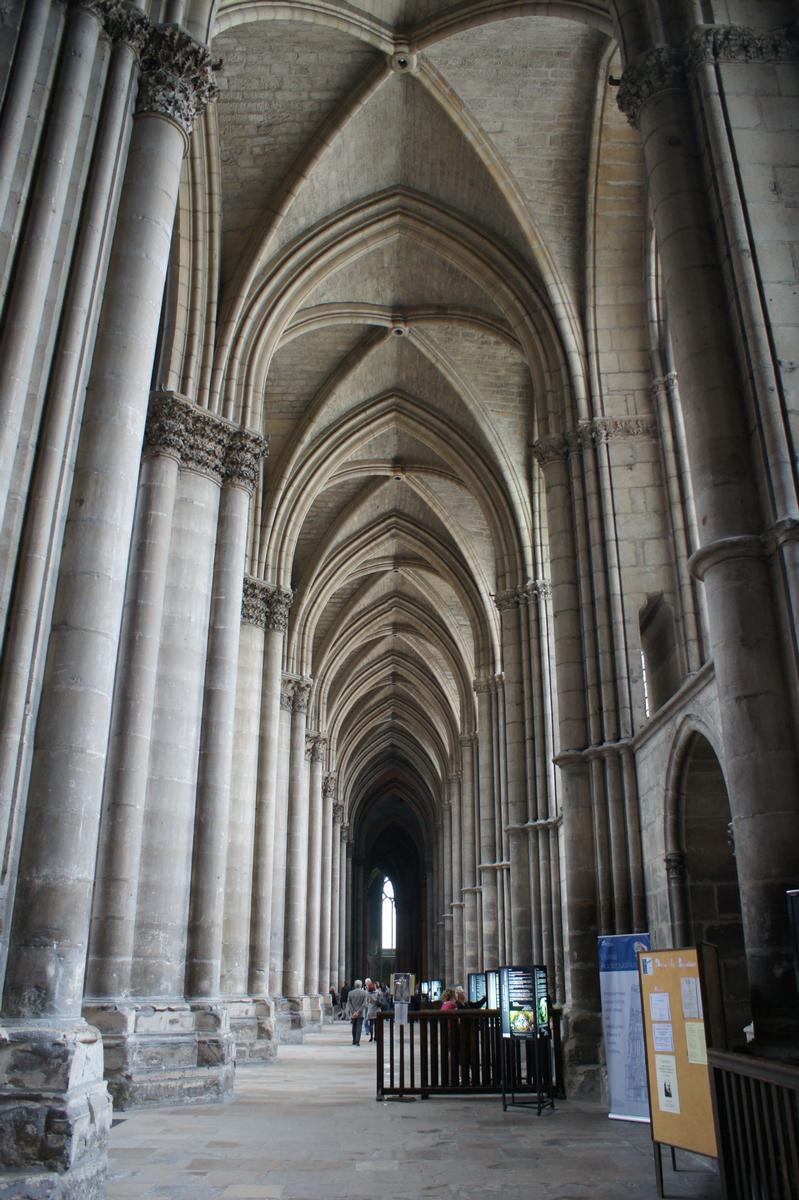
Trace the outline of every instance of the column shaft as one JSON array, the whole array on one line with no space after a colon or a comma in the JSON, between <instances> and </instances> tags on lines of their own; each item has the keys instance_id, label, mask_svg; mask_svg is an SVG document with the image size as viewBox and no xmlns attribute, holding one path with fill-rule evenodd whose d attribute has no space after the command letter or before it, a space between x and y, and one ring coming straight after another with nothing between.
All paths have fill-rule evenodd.
<instances>
[{"instance_id":1,"label":"column shaft","mask_svg":"<svg viewBox=\"0 0 799 1200\"><path fill-rule=\"evenodd\" d=\"M310 995L319 995L321 932L323 813L322 779L325 739L314 737L310 749L310 766L308 790L307 889L306 939L304 972L305 980L304 991Z\"/></svg>"},{"instance_id":2,"label":"column shaft","mask_svg":"<svg viewBox=\"0 0 799 1200\"><path fill-rule=\"evenodd\" d=\"M293 998L302 997L305 989L305 954L307 907L309 815L305 750L307 708L310 685L309 681L297 681L294 692L291 729L289 769L285 941L284 995Z\"/></svg>"},{"instance_id":3,"label":"column shaft","mask_svg":"<svg viewBox=\"0 0 799 1200\"><path fill-rule=\"evenodd\" d=\"M321 921L319 959L319 991L326 1003L329 999L332 932L332 916L333 900L332 896L333 838L333 804L335 781L333 776L327 775L323 782L323 810L321 891L320 895Z\"/></svg>"},{"instance_id":4,"label":"column shaft","mask_svg":"<svg viewBox=\"0 0 799 1200\"><path fill-rule=\"evenodd\" d=\"M275 800L275 825L272 882L272 901L270 947L269 993L272 997L286 995L284 973L285 964L284 937L286 906L287 854L289 767L291 738L293 682L283 680L279 696L279 727Z\"/></svg>"},{"instance_id":5,"label":"column shaft","mask_svg":"<svg viewBox=\"0 0 799 1200\"><path fill-rule=\"evenodd\" d=\"M478 709L479 831L480 857L479 878L482 900L483 968L496 968L499 964L499 942L496 855L497 848L494 785L493 736L491 715L492 707L491 684L487 681L479 681L477 691Z\"/></svg>"},{"instance_id":6,"label":"column shaft","mask_svg":"<svg viewBox=\"0 0 799 1200\"><path fill-rule=\"evenodd\" d=\"M476 832L475 825L474 755L475 736L470 734L461 737L462 803L461 807L462 833L463 890L462 897L464 905L463 914L464 970L467 974L479 970L477 893L475 889L477 885L475 843Z\"/></svg>"}]
</instances>

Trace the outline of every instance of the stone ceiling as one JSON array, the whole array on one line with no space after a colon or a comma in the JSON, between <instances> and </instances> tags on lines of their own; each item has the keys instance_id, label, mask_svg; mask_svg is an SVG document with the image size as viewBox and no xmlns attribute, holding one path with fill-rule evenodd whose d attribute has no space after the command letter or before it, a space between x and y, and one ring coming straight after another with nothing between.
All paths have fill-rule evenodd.
<instances>
[{"instance_id":1,"label":"stone ceiling","mask_svg":"<svg viewBox=\"0 0 799 1200\"><path fill-rule=\"evenodd\" d=\"M227 414L264 427L273 445L252 536L250 571L294 590L286 668L316 680L308 726L327 731L339 775L339 793L354 813L391 781L432 814L459 753L458 738L475 727L474 679L501 671L495 593L547 575L533 484L530 443L549 427L547 383L552 373L552 326L582 354L589 160L612 47L603 3L525 4L445 0L300 1L222 4L213 49L223 63L215 119L221 170L219 375L237 370Z\"/></svg>"}]
</instances>

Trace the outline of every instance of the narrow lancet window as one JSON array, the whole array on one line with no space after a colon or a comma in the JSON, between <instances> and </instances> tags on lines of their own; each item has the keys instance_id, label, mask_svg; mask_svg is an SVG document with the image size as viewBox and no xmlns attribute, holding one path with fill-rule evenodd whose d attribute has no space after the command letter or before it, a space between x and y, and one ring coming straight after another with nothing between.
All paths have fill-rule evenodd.
<instances>
[{"instance_id":1,"label":"narrow lancet window","mask_svg":"<svg viewBox=\"0 0 799 1200\"><path fill-rule=\"evenodd\" d=\"M382 900L382 949L392 951L396 949L396 909L393 885L387 877L383 879Z\"/></svg>"}]
</instances>

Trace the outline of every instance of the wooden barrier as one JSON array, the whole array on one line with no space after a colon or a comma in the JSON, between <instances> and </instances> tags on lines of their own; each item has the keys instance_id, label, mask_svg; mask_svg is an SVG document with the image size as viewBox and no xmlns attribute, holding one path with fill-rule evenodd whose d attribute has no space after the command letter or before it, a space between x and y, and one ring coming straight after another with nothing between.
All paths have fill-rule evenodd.
<instances>
[{"instance_id":1,"label":"wooden barrier","mask_svg":"<svg viewBox=\"0 0 799 1200\"><path fill-rule=\"evenodd\" d=\"M500 1055L505 1055L506 1080L513 1082L515 1091L520 1094L536 1092L537 1086L534 1047L530 1041L502 1039L498 1010L464 1010L441 1013L432 1009L410 1013L408 1026L397 1026L392 1014L381 1014L376 1020L376 1099L381 1100L388 1096L462 1094L498 1094L502 1092L502 1062ZM556 1022L553 1028L556 1040L553 1062L560 1062L558 1027Z\"/></svg>"},{"instance_id":2,"label":"wooden barrier","mask_svg":"<svg viewBox=\"0 0 799 1200\"><path fill-rule=\"evenodd\" d=\"M799 1067L740 1054L709 1050L708 1057L722 1192L726 1200L799 1200Z\"/></svg>"}]
</instances>

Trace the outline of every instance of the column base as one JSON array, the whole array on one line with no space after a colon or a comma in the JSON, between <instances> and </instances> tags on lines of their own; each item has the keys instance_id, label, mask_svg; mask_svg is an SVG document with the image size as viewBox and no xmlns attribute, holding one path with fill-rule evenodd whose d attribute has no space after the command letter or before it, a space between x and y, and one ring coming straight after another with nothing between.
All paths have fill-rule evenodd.
<instances>
[{"instance_id":1,"label":"column base","mask_svg":"<svg viewBox=\"0 0 799 1200\"><path fill-rule=\"evenodd\" d=\"M594 1012L564 1009L562 1018L561 1033L565 1091L569 1099L599 1102L607 1102L607 1084L603 1049L601 1015Z\"/></svg>"},{"instance_id":2,"label":"column base","mask_svg":"<svg viewBox=\"0 0 799 1200\"><path fill-rule=\"evenodd\" d=\"M88 1003L83 1012L101 1030L105 1052L105 1077L116 1108L122 1110L142 1105L223 1102L232 1097L235 1063L235 1044L230 1029L226 1006L220 1001L173 1002L136 1000L132 1001Z\"/></svg>"},{"instance_id":3,"label":"column base","mask_svg":"<svg viewBox=\"0 0 799 1200\"><path fill-rule=\"evenodd\" d=\"M330 1024L333 1020L333 1006L332 999L329 992L321 994L322 1024Z\"/></svg>"},{"instance_id":4,"label":"column base","mask_svg":"<svg viewBox=\"0 0 799 1200\"><path fill-rule=\"evenodd\" d=\"M270 998L245 997L225 997L231 1032L235 1042L236 1068L249 1064L272 1062L277 1058L278 1050L274 1005Z\"/></svg>"},{"instance_id":5,"label":"column base","mask_svg":"<svg viewBox=\"0 0 799 1200\"><path fill-rule=\"evenodd\" d=\"M81 1021L5 1020L0 1028L0 1159L5 1169L0 1174L0 1198L18 1197L33 1200L100 1200L104 1197L107 1168L106 1145L113 1107L103 1075L103 1046L99 1031Z\"/></svg>"},{"instance_id":6,"label":"column base","mask_svg":"<svg viewBox=\"0 0 799 1200\"><path fill-rule=\"evenodd\" d=\"M275 997L275 1005L276 1023L279 1042L287 1044L302 1044L304 1040L304 1032L311 1024L311 1016L310 999L307 995L299 997Z\"/></svg>"},{"instance_id":7,"label":"column base","mask_svg":"<svg viewBox=\"0 0 799 1200\"><path fill-rule=\"evenodd\" d=\"M312 994L304 998L308 1001L308 1017L307 1028L308 1032L320 1032L324 1022L324 1012L323 997L319 994Z\"/></svg>"}]
</instances>

